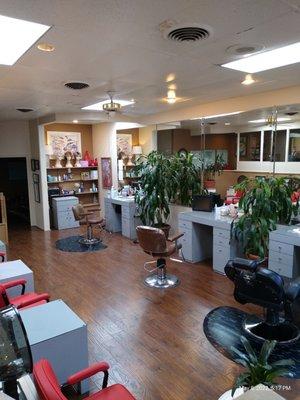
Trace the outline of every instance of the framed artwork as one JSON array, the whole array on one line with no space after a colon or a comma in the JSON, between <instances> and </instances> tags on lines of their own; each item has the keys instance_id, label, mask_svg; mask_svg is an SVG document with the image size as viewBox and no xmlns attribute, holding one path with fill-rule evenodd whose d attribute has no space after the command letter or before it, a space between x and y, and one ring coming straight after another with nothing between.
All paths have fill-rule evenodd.
<instances>
[{"instance_id":1,"label":"framed artwork","mask_svg":"<svg viewBox=\"0 0 300 400\"><path fill-rule=\"evenodd\" d=\"M240 155L241 157L245 157L246 156L247 148L247 138L244 136L240 136Z\"/></svg>"},{"instance_id":2,"label":"framed artwork","mask_svg":"<svg viewBox=\"0 0 300 400\"><path fill-rule=\"evenodd\" d=\"M34 194L35 202L41 203L40 202L40 179L39 174L35 173L33 173L33 178Z\"/></svg>"},{"instance_id":3,"label":"framed artwork","mask_svg":"<svg viewBox=\"0 0 300 400\"><path fill-rule=\"evenodd\" d=\"M112 186L112 171L111 158L109 157L104 157L106 158L101 158L101 164L102 184L102 188L105 189L110 189Z\"/></svg>"},{"instance_id":4,"label":"framed artwork","mask_svg":"<svg viewBox=\"0 0 300 400\"><path fill-rule=\"evenodd\" d=\"M117 134L117 152L119 160L122 157L119 157L120 153L124 156L124 155L127 156L132 153L132 135L130 134Z\"/></svg>"},{"instance_id":5,"label":"framed artwork","mask_svg":"<svg viewBox=\"0 0 300 400\"><path fill-rule=\"evenodd\" d=\"M51 148L52 154L59 157L63 157L67 151L73 154L77 153L77 152L81 154L81 132L65 132L51 131L47 131L47 140L48 144Z\"/></svg>"},{"instance_id":6,"label":"framed artwork","mask_svg":"<svg viewBox=\"0 0 300 400\"><path fill-rule=\"evenodd\" d=\"M31 159L31 169L34 173L35 169L36 171L35 166L35 162L36 160L35 159Z\"/></svg>"},{"instance_id":7,"label":"framed artwork","mask_svg":"<svg viewBox=\"0 0 300 400\"><path fill-rule=\"evenodd\" d=\"M35 159L37 160L34 160L35 166L35 170L33 171L39 171L40 169L40 164L39 160Z\"/></svg>"}]
</instances>

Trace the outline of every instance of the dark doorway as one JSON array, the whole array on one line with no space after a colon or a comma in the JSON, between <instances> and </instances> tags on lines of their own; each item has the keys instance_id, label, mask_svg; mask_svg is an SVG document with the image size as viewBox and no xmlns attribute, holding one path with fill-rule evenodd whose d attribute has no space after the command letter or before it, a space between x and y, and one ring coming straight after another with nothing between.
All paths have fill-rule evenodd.
<instances>
[{"instance_id":1,"label":"dark doorway","mask_svg":"<svg viewBox=\"0 0 300 400\"><path fill-rule=\"evenodd\" d=\"M8 228L19 225L29 225L30 223L29 201L28 194L28 182L27 175L26 158L0 158L0 192L3 192L6 198L6 203L8 224Z\"/></svg>"}]
</instances>

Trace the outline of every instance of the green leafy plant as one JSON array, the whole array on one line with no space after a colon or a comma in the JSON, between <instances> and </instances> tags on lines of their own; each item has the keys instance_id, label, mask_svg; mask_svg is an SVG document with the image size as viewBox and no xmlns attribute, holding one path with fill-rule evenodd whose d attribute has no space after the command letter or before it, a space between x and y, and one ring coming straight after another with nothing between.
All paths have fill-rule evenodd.
<instances>
[{"instance_id":1,"label":"green leafy plant","mask_svg":"<svg viewBox=\"0 0 300 400\"><path fill-rule=\"evenodd\" d=\"M274 385L276 378L286 375L289 371L287 367L291 366L295 364L293 360L284 359L270 363L269 358L273 351L277 343L276 341L265 341L258 355L256 353L247 339L242 336L241 339L243 345L246 351L246 354L233 347L230 349L239 357L234 360L245 367L247 371L239 375L236 380L231 393L232 398L237 388L242 387L249 389L259 384L262 384L269 387Z\"/></svg>"},{"instance_id":2,"label":"green leafy plant","mask_svg":"<svg viewBox=\"0 0 300 400\"><path fill-rule=\"evenodd\" d=\"M191 206L192 199L192 195L201 193L201 173L202 165L201 160L191 153L183 154L176 153L170 157L169 177L170 177L168 185L168 192L171 202L186 206Z\"/></svg>"},{"instance_id":3,"label":"green leafy plant","mask_svg":"<svg viewBox=\"0 0 300 400\"><path fill-rule=\"evenodd\" d=\"M137 176L140 176L140 180L141 190L136 193L135 200L139 207L141 219L144 225L163 227L166 223L168 217L170 213L169 203L170 187L169 189L170 175L170 161L166 156L155 151L153 151L146 156L140 157L137 161L135 169Z\"/></svg>"},{"instance_id":4,"label":"green leafy plant","mask_svg":"<svg viewBox=\"0 0 300 400\"><path fill-rule=\"evenodd\" d=\"M291 198L294 189L287 178L271 178L267 179L258 177L254 179L246 180L235 186L235 189L245 193L239 201L239 208L243 211L243 215L233 223L233 233L236 239L242 244L245 255L253 254L262 258L266 257L268 253L269 233L276 229L276 224L281 223L290 223L292 215L297 213L299 204L293 205Z\"/></svg>"},{"instance_id":5,"label":"green leafy plant","mask_svg":"<svg viewBox=\"0 0 300 400\"><path fill-rule=\"evenodd\" d=\"M226 165L226 164L223 158L222 154L217 154L213 163L210 163L204 166L206 179L209 180L214 180L217 173L219 176L224 169Z\"/></svg>"}]
</instances>

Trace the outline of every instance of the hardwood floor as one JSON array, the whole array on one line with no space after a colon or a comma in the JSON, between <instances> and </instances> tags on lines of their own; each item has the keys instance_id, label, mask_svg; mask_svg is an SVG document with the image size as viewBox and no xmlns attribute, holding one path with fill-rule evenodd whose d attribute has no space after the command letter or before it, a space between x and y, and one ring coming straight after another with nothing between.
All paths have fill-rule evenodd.
<instances>
[{"instance_id":1,"label":"hardwood floor","mask_svg":"<svg viewBox=\"0 0 300 400\"><path fill-rule=\"evenodd\" d=\"M107 249L92 253L68 253L55 250L54 241L61 237L77 234L79 230L44 232L33 228L33 230L16 230L10 234L9 259L22 259L34 272L37 291L49 291L52 299L61 298L88 324L90 362L105 360L111 364L109 383L119 382L127 386L139 400L215 400L232 385L234 378L240 370L239 366L224 357L215 350L206 339L202 329L203 320L210 310L221 305L239 306L234 300L232 295L233 287L226 277L214 273L209 265L169 262L169 270L181 278L181 284L178 288L162 291L148 288L142 284L144 276L143 263L150 259L137 245L117 234L106 236ZM292 390L282 394L288 399L299 399L300 386L298 381L288 379L287 383L292 386ZM93 381L93 388L101 386L101 376L97 376Z\"/></svg>"}]
</instances>

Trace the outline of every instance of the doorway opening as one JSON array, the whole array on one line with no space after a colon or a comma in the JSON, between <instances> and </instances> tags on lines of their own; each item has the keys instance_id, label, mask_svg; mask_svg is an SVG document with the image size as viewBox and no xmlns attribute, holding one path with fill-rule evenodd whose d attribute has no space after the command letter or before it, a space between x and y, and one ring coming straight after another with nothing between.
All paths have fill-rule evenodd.
<instances>
[{"instance_id":1,"label":"doorway opening","mask_svg":"<svg viewBox=\"0 0 300 400\"><path fill-rule=\"evenodd\" d=\"M4 193L6 200L6 202L8 229L18 227L30 225L29 196L28 198L28 182L26 161L26 157L12 157L10 158L0 158L0 192Z\"/></svg>"}]
</instances>

